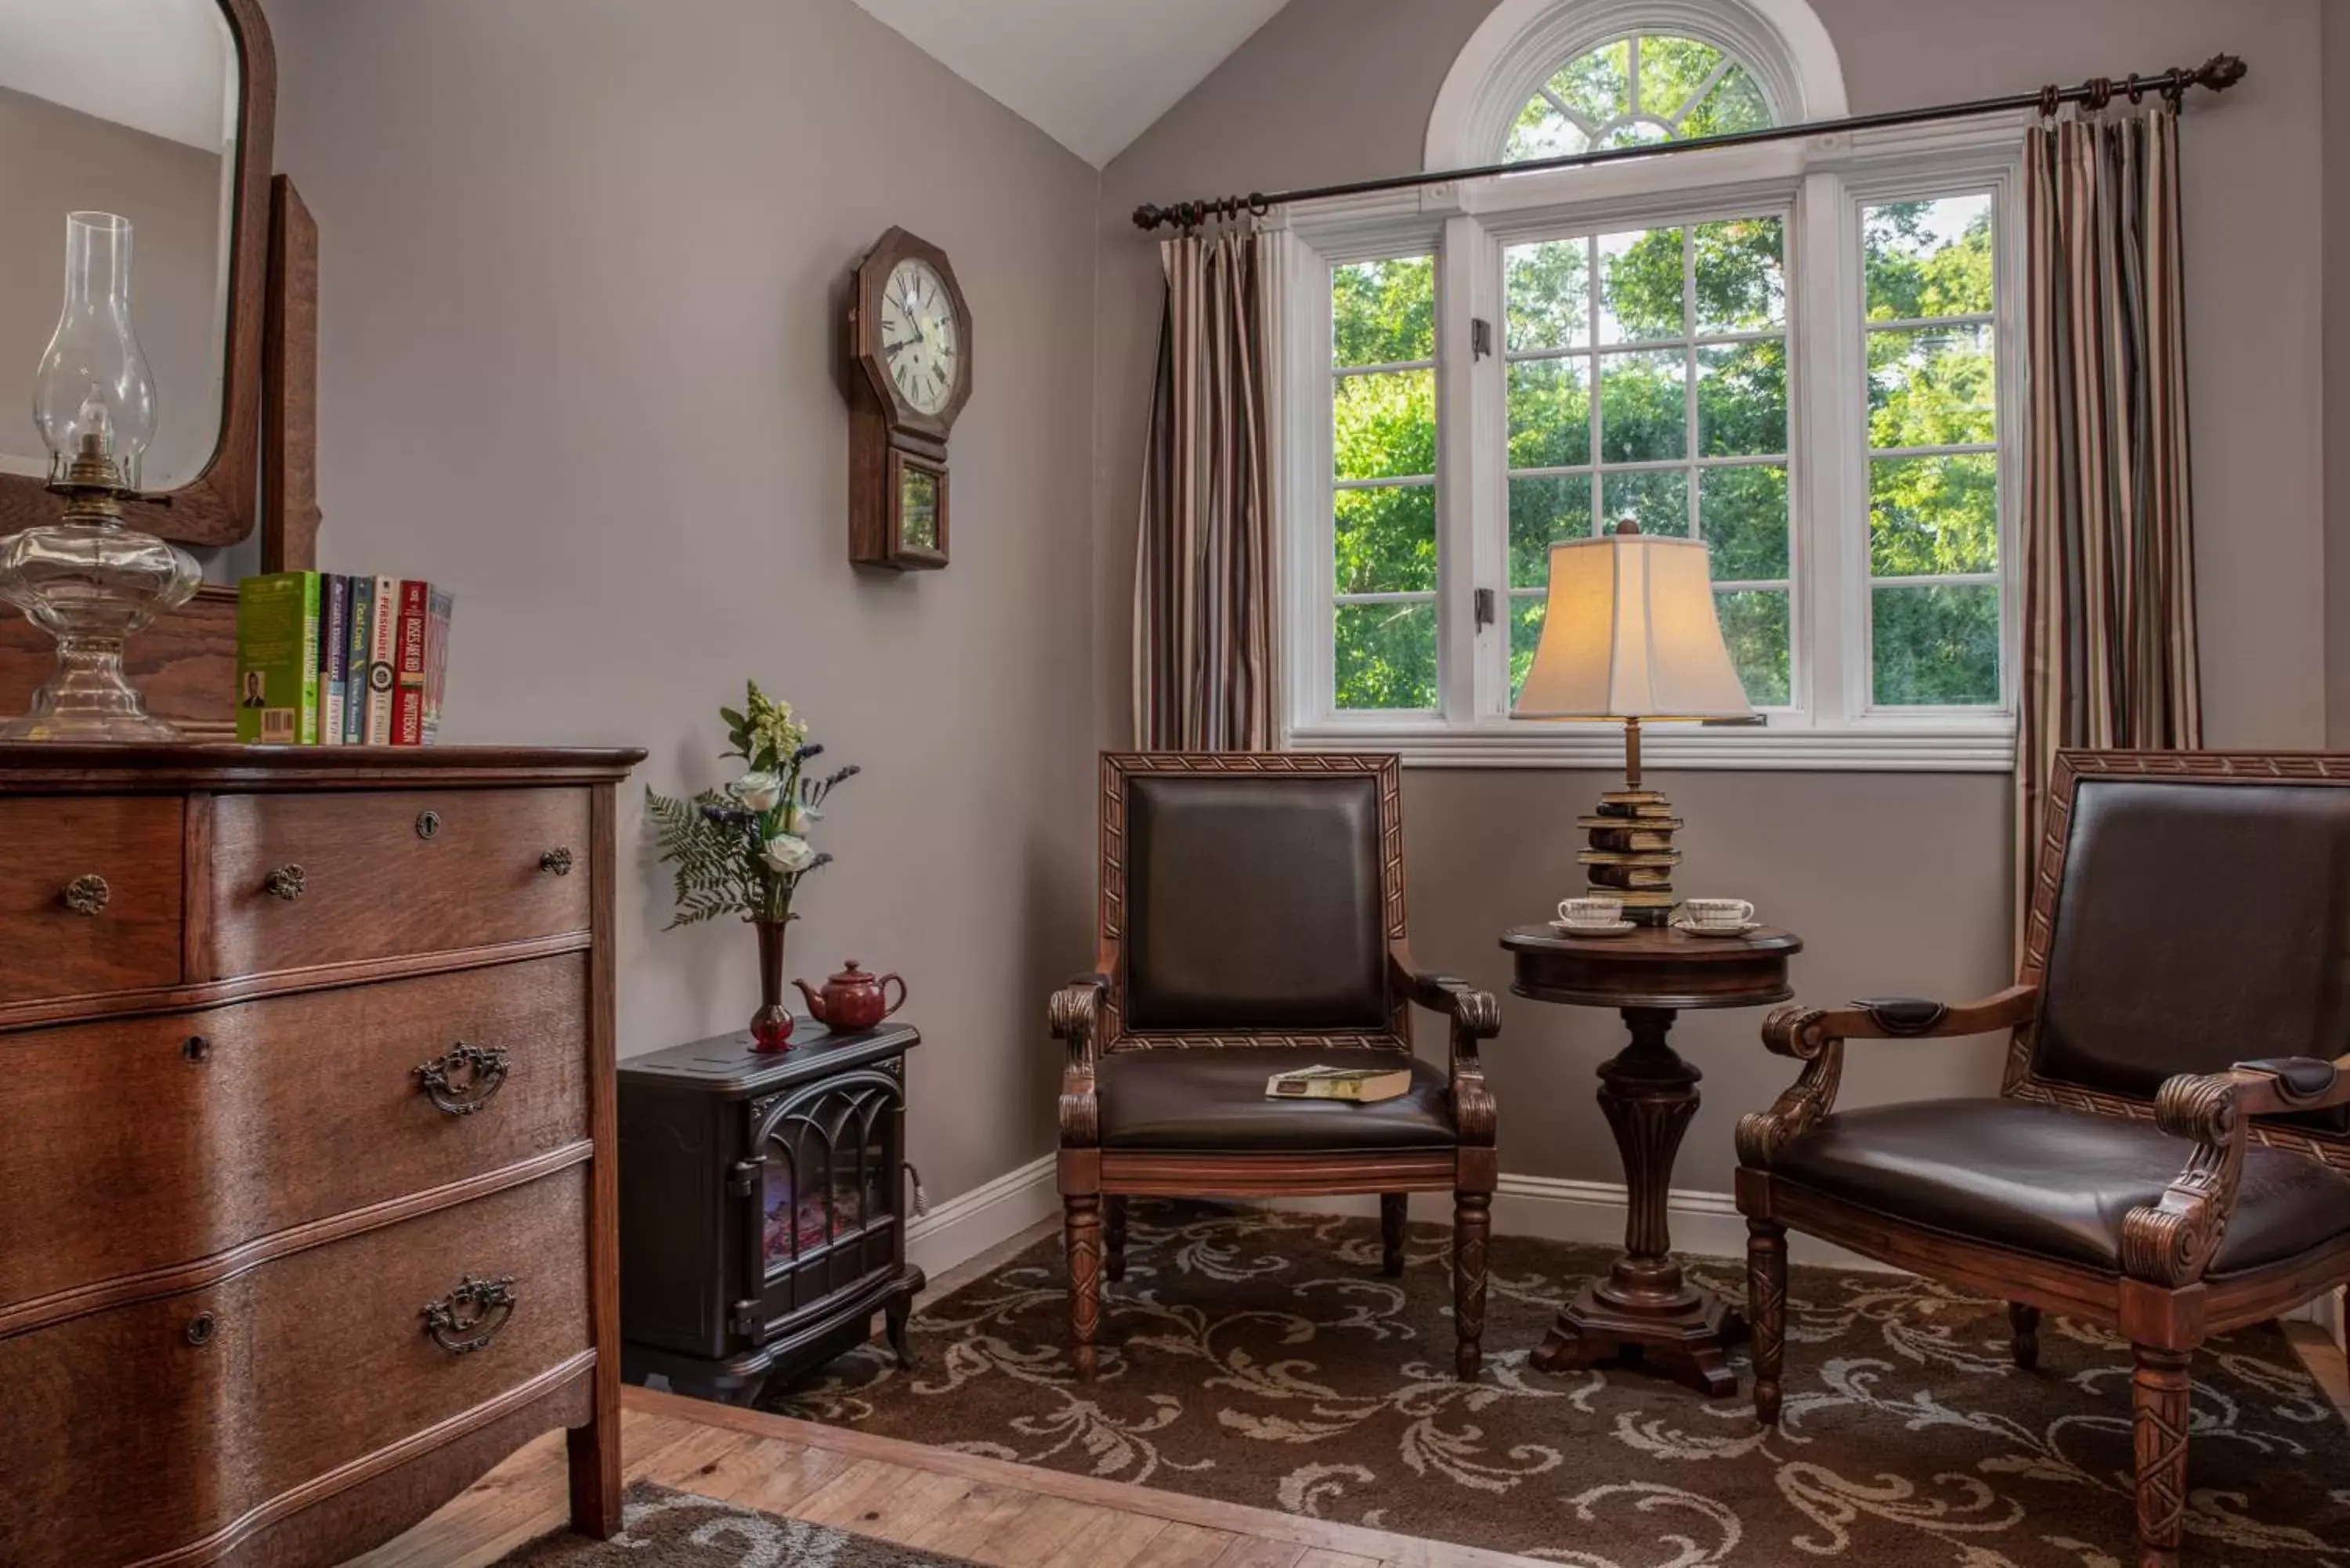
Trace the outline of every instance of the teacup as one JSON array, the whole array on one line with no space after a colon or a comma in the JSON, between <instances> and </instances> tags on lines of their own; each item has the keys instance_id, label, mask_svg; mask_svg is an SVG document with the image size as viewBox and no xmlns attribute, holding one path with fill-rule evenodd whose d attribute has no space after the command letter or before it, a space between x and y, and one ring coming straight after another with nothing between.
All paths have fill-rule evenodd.
<instances>
[{"instance_id":1,"label":"teacup","mask_svg":"<svg viewBox=\"0 0 2350 1568\"><path fill-rule=\"evenodd\" d=\"M1755 908L1751 902L1739 898L1693 898L1685 900L1680 907L1684 918L1692 925L1702 929L1729 930L1742 929L1752 919Z\"/></svg>"},{"instance_id":2,"label":"teacup","mask_svg":"<svg viewBox=\"0 0 2350 1568\"><path fill-rule=\"evenodd\" d=\"M1569 928L1590 929L1612 928L1622 921L1623 901L1618 898L1592 896L1563 899L1556 907L1560 922Z\"/></svg>"}]
</instances>

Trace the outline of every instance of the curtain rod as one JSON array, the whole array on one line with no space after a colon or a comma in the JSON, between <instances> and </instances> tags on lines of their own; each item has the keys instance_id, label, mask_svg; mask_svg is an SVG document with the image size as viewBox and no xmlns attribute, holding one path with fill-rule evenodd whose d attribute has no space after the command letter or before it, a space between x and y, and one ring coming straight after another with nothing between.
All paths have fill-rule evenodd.
<instances>
[{"instance_id":1,"label":"curtain rod","mask_svg":"<svg viewBox=\"0 0 2350 1568\"><path fill-rule=\"evenodd\" d=\"M2118 80L2099 77L2066 88L2051 84L2033 92L1941 106L1896 110L1706 137L1440 171L1432 171L1284 191L1136 207L1131 221L1145 232L1163 224L1191 228L1211 219L1265 214L1274 207L1305 201L1395 191L1500 175L1573 168L1700 150L1900 126L2026 109L2052 117L2064 103L2078 103L2098 111L2118 92L2136 103L2148 91L2158 92L2177 106L2190 86L2222 91L2244 78L2248 67L2239 57L2219 53L2195 69L2178 67L2145 78L2135 73Z\"/></svg>"}]
</instances>

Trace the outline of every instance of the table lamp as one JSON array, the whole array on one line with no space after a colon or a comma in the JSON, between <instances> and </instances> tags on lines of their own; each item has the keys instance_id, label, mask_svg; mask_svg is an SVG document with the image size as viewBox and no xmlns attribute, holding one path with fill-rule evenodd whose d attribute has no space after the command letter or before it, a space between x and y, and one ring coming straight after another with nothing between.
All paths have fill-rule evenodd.
<instances>
[{"instance_id":1,"label":"table lamp","mask_svg":"<svg viewBox=\"0 0 2350 1568\"><path fill-rule=\"evenodd\" d=\"M1745 719L1752 713L1719 627L1707 546L1700 541L1645 535L1627 518L1611 533L1552 545L1545 618L1534 659L1513 708L1513 718L1534 720L1622 720L1626 728L1627 787L1603 794L1596 813L1577 819L1591 843L1580 855L1591 894L1621 898L1627 919L1661 926L1677 902L1670 878L1680 856L1670 841L1680 825L1662 793L1641 787L1640 736L1643 721Z\"/></svg>"}]
</instances>

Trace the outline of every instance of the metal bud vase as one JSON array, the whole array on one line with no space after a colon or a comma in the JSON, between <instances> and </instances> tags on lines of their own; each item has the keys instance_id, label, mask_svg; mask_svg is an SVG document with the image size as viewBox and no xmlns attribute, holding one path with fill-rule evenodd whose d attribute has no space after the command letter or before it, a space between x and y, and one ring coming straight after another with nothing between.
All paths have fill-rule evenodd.
<instances>
[{"instance_id":1,"label":"metal bud vase","mask_svg":"<svg viewBox=\"0 0 2350 1568\"><path fill-rule=\"evenodd\" d=\"M749 1024L755 1051L778 1054L788 1050L795 1018L783 1002L785 986L784 969L785 937L788 921L754 920L758 944L762 1004Z\"/></svg>"}]
</instances>

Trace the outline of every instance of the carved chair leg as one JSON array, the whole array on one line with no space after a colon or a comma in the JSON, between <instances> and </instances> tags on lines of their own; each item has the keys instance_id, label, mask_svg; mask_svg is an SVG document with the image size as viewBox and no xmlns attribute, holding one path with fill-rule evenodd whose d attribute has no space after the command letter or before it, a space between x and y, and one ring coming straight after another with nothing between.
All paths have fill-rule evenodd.
<instances>
[{"instance_id":1,"label":"carved chair leg","mask_svg":"<svg viewBox=\"0 0 2350 1568\"><path fill-rule=\"evenodd\" d=\"M1122 1280L1125 1274L1128 1214L1128 1199L1123 1195L1105 1195L1103 1201L1107 1278L1113 1282Z\"/></svg>"},{"instance_id":2,"label":"carved chair leg","mask_svg":"<svg viewBox=\"0 0 2350 1568\"><path fill-rule=\"evenodd\" d=\"M2156 1348L2134 1345L2133 1407L2137 1511L2140 1568L2175 1568L2182 1536L2186 1493L2187 1449L2190 1390L2190 1352Z\"/></svg>"},{"instance_id":3,"label":"carved chair leg","mask_svg":"<svg viewBox=\"0 0 2350 1568\"><path fill-rule=\"evenodd\" d=\"M1786 1247L1784 1228L1770 1220L1749 1219L1749 1312L1755 1410L1759 1421L1767 1426L1778 1424L1781 1409L1786 1298Z\"/></svg>"},{"instance_id":4,"label":"carved chair leg","mask_svg":"<svg viewBox=\"0 0 2350 1568\"><path fill-rule=\"evenodd\" d=\"M1382 1272L1388 1277L1399 1277L1404 1272L1404 1245L1409 1195L1401 1193L1385 1193L1380 1196L1381 1228L1383 1247Z\"/></svg>"},{"instance_id":5,"label":"carved chair leg","mask_svg":"<svg viewBox=\"0 0 2350 1568\"><path fill-rule=\"evenodd\" d=\"M1454 1220L1453 1286L1457 1336L1456 1372L1461 1381L1475 1381L1482 1367L1482 1343L1486 1304L1491 1194L1457 1190Z\"/></svg>"},{"instance_id":6,"label":"carved chair leg","mask_svg":"<svg viewBox=\"0 0 2350 1568\"><path fill-rule=\"evenodd\" d=\"M1065 1232L1069 1277L1069 1302L1073 1363L1080 1379L1091 1379L1097 1370L1097 1343L1100 1309L1101 1221L1102 1199L1098 1194L1071 1194L1065 1195Z\"/></svg>"},{"instance_id":7,"label":"carved chair leg","mask_svg":"<svg viewBox=\"0 0 2350 1568\"><path fill-rule=\"evenodd\" d=\"M2012 1332L2012 1352L2014 1365L2024 1371L2036 1369L2040 1348L2038 1331L2042 1314L2040 1308L2021 1303L2009 1303L2008 1313Z\"/></svg>"}]
</instances>

